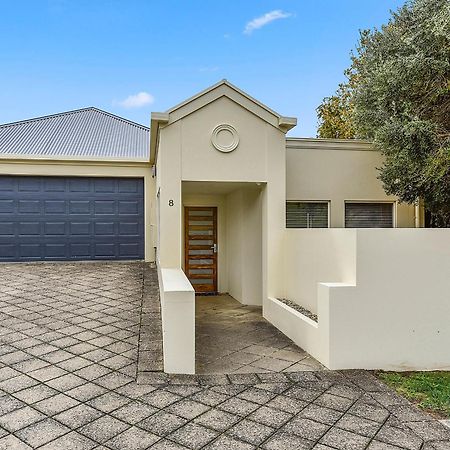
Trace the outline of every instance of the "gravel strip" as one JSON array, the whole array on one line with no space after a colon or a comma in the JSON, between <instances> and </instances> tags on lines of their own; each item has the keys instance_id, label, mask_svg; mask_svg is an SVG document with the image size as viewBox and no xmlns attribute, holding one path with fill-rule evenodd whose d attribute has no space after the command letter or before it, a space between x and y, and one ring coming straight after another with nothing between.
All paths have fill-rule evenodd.
<instances>
[{"instance_id":1,"label":"gravel strip","mask_svg":"<svg viewBox=\"0 0 450 450\"><path fill-rule=\"evenodd\" d=\"M307 309L297 304L290 300L283 298L278 298L279 302L280 301L291 308L304 315L312 320L316 322L318 322L318 318L316 314L313 313Z\"/></svg>"}]
</instances>

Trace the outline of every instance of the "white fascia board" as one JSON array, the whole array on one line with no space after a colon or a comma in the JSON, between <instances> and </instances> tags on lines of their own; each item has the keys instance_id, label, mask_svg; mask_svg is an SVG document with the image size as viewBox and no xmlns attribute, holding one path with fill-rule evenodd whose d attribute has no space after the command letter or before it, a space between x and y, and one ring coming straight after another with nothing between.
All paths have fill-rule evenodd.
<instances>
[{"instance_id":1,"label":"white fascia board","mask_svg":"<svg viewBox=\"0 0 450 450\"><path fill-rule=\"evenodd\" d=\"M171 108L166 112L170 114L197 99L214 90L223 85L224 85L235 91L268 112L277 117L281 117L278 113L251 96L228 81L228 80L224 79L198 93L184 101Z\"/></svg>"},{"instance_id":2,"label":"white fascia board","mask_svg":"<svg viewBox=\"0 0 450 450\"><path fill-rule=\"evenodd\" d=\"M290 117L283 116L279 117L279 127L286 131L286 132L293 128L297 125L297 118L293 117Z\"/></svg>"},{"instance_id":3,"label":"white fascia board","mask_svg":"<svg viewBox=\"0 0 450 450\"><path fill-rule=\"evenodd\" d=\"M108 165L109 164L113 165L117 164L121 165L126 164L140 165L149 163L148 159L144 158L123 158L105 157L101 158L97 157L78 157L62 156L40 155L35 155L31 156L16 154L12 155L4 154L0 156L0 163L4 162L15 163L29 163L36 162L34 163L59 164L75 164L80 163Z\"/></svg>"},{"instance_id":4,"label":"white fascia board","mask_svg":"<svg viewBox=\"0 0 450 450\"><path fill-rule=\"evenodd\" d=\"M170 109L166 112L170 115L169 124L173 123L205 106L221 97L227 97L241 106L270 124L284 132L288 131L297 123L295 118L284 117L238 88L226 80L223 80Z\"/></svg>"},{"instance_id":5,"label":"white fascia board","mask_svg":"<svg viewBox=\"0 0 450 450\"><path fill-rule=\"evenodd\" d=\"M286 140L286 149L303 149L326 150L337 150L370 151L378 151L371 142L362 140L352 139L334 139L312 138L302 138L288 137Z\"/></svg>"},{"instance_id":6,"label":"white fascia board","mask_svg":"<svg viewBox=\"0 0 450 450\"><path fill-rule=\"evenodd\" d=\"M151 115L150 138L150 163L153 164L155 163L157 156L157 151L159 136L159 127L162 125L167 125L170 119L169 113L165 112L152 112Z\"/></svg>"}]
</instances>

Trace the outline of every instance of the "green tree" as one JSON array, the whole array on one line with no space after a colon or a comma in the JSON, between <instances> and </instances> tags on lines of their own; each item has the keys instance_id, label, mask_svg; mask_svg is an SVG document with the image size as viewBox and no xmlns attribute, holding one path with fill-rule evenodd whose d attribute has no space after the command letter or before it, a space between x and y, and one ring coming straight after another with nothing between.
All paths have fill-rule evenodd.
<instances>
[{"instance_id":1,"label":"green tree","mask_svg":"<svg viewBox=\"0 0 450 450\"><path fill-rule=\"evenodd\" d=\"M362 31L356 51L352 56L352 64L347 73L349 81L345 87L349 115L343 115L340 110L338 117L346 117L355 131L354 136L372 140L377 148L383 152L385 161L379 172L386 193L398 196L401 201L412 203L421 197L439 225L450 227L450 0L414 0L408 2L393 14L388 23L379 29ZM336 94L341 96L341 87ZM338 104L343 105L343 101L339 99Z\"/></svg>"},{"instance_id":2,"label":"green tree","mask_svg":"<svg viewBox=\"0 0 450 450\"><path fill-rule=\"evenodd\" d=\"M319 121L317 136L321 138L350 139L355 138L355 129L352 116L353 112L352 91L348 83L341 83L335 95L325 98L322 103L317 109Z\"/></svg>"}]
</instances>

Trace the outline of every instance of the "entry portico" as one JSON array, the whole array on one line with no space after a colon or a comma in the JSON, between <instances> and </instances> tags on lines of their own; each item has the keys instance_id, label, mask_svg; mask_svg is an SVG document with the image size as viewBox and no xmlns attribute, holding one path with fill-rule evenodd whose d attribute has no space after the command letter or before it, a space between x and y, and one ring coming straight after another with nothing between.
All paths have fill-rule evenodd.
<instances>
[{"instance_id":1,"label":"entry portico","mask_svg":"<svg viewBox=\"0 0 450 450\"><path fill-rule=\"evenodd\" d=\"M280 266L280 252L285 223L285 164L286 132L296 124L296 118L282 117L224 80L165 113L153 113L152 118L151 160L156 165L156 190L158 197L158 262L162 268L185 268L185 249L190 249L185 240L185 207L217 207L217 287L219 291L228 292L241 302L262 305L263 299L275 294L277 281L276 268ZM209 241L205 240L206 245L193 252L191 256L211 256L216 249L208 249ZM193 277L191 281L195 288L197 278ZM202 281L210 279L205 275Z\"/></svg>"}]
</instances>

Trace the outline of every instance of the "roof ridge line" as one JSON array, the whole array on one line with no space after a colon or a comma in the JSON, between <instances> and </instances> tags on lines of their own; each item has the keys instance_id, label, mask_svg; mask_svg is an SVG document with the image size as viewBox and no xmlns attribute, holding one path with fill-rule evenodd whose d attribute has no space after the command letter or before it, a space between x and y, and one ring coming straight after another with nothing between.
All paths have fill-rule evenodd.
<instances>
[{"instance_id":1,"label":"roof ridge line","mask_svg":"<svg viewBox=\"0 0 450 450\"><path fill-rule=\"evenodd\" d=\"M81 108L48 115L35 117L23 120L1 124L0 123L0 128L5 128L22 124L38 121L46 120L57 117L74 114L87 111L95 111L99 113L103 114L120 121L127 123L131 125L145 130L149 130L149 128L144 125L119 116L109 112L103 110L93 106Z\"/></svg>"},{"instance_id":2,"label":"roof ridge line","mask_svg":"<svg viewBox=\"0 0 450 450\"><path fill-rule=\"evenodd\" d=\"M130 120L117 115L104 110L100 109L96 107L90 107L85 109L92 109L96 111L116 119L146 130L150 130L150 127L148 127L144 125Z\"/></svg>"},{"instance_id":3,"label":"roof ridge line","mask_svg":"<svg viewBox=\"0 0 450 450\"><path fill-rule=\"evenodd\" d=\"M86 107L84 108L83 108L72 110L65 111L58 113L51 114L47 115L34 117L22 120L0 124L0 127L5 127L17 125L31 122L36 121L44 120L55 117L65 115L67 115L84 111L92 109L96 109L93 107Z\"/></svg>"}]
</instances>

